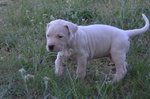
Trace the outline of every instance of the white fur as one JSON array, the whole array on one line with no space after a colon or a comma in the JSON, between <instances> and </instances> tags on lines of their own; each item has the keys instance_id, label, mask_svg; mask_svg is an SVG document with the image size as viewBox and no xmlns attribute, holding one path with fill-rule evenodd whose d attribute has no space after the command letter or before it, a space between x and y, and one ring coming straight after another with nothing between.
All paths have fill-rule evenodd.
<instances>
[{"instance_id":1,"label":"white fur","mask_svg":"<svg viewBox=\"0 0 150 99\"><path fill-rule=\"evenodd\" d=\"M57 58L55 62L55 74L58 75L62 75L64 70L62 59L62 56L68 57L72 57L77 60L77 69L76 71L77 77L83 78L86 74L86 66L88 61L92 59L110 56L111 60L114 62L116 69L116 73L112 82L118 82L123 79L127 72L125 59L126 61L126 54L129 48L129 37L130 37L146 32L149 28L149 21L146 16L142 13L143 19L144 19L146 24L143 28L139 29L127 30L123 30L112 26L100 24L91 25L87 26L77 26L77 25L67 21L59 19L51 22L47 25L46 35L47 41L47 51L51 51L58 52ZM53 44L53 48L50 50L49 46ZM71 50L71 51L68 50L72 49Z\"/></svg>"}]
</instances>

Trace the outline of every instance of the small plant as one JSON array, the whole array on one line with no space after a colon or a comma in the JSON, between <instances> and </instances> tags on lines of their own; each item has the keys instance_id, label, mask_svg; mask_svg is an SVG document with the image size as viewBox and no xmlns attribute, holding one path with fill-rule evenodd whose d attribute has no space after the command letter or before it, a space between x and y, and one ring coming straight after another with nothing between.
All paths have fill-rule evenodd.
<instances>
[{"instance_id":1,"label":"small plant","mask_svg":"<svg viewBox=\"0 0 150 99\"><path fill-rule=\"evenodd\" d=\"M45 90L43 95L43 99L46 99L49 95L50 97L50 94L46 94L46 93L48 90L48 83L50 79L48 77L44 77Z\"/></svg>"},{"instance_id":2,"label":"small plant","mask_svg":"<svg viewBox=\"0 0 150 99\"><path fill-rule=\"evenodd\" d=\"M30 99L31 99L31 97L28 87L27 82L31 77L33 80L34 76L35 75L26 74L26 72L24 68L20 69L19 72L20 72L24 82L25 89L27 93L27 98Z\"/></svg>"}]
</instances>

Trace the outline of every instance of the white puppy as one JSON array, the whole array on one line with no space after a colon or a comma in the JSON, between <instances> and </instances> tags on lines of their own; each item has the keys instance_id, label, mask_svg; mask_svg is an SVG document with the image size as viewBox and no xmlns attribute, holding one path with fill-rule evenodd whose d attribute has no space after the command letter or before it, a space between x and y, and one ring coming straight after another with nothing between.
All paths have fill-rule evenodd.
<instances>
[{"instance_id":1,"label":"white puppy","mask_svg":"<svg viewBox=\"0 0 150 99\"><path fill-rule=\"evenodd\" d=\"M125 59L126 61L126 54L129 48L129 37L131 37L147 31L149 28L149 21L147 17L143 14L142 13L143 19L144 19L146 24L143 28L130 30L123 30L112 26L100 24L91 25L87 26L77 26L77 25L67 21L59 19L57 20L51 21L47 26L46 33L47 43L46 47L48 52L49 51L58 52L56 61L55 62L55 75L59 75L63 74L64 68L64 64L61 56L72 57L77 60L77 69L76 71L77 77L81 78L85 77L86 73L86 67L88 60L104 57L110 57L116 68L116 72L112 81L114 84L114 82L118 82L123 79L127 72Z\"/></svg>"}]
</instances>

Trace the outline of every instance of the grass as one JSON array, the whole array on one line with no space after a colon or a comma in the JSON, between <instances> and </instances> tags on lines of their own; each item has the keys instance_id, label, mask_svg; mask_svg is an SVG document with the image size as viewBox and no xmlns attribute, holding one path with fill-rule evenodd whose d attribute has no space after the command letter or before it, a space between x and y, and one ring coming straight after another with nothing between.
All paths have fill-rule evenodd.
<instances>
[{"instance_id":1,"label":"grass","mask_svg":"<svg viewBox=\"0 0 150 99\"><path fill-rule=\"evenodd\" d=\"M150 30L145 33L135 37L131 39L131 44L130 49L127 55L128 67L128 73L122 82L112 85L106 85L105 82L109 75L101 72L107 67L112 64L112 63L104 59L100 60L92 60L87 70L87 77L83 80L75 80L75 71L76 65L71 61L67 63L68 65L65 76L61 77L56 77L54 74L54 61L56 57L56 53L47 53L45 48L46 42L45 35L45 31L46 23L52 20L60 18L70 21L80 25L85 25L97 23L106 24L112 25L124 29L129 29L142 27L144 23L142 19L141 13L145 13L150 20L150 10L149 8L150 4L150 0L118 0L114 1L110 0L67 0L69 1L61 0L11 0L13 1L6 0L2 0L0 3L0 98L5 99L71 99L69 98L78 99L109 99L111 98L118 99L122 98L127 99L150 99L150 34Z\"/></svg>"}]
</instances>

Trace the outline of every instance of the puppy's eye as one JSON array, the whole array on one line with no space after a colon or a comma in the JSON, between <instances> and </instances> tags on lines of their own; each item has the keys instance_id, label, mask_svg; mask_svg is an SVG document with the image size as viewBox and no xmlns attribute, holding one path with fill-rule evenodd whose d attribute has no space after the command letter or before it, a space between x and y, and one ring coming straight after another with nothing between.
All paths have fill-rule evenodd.
<instances>
[{"instance_id":1,"label":"puppy's eye","mask_svg":"<svg viewBox=\"0 0 150 99\"><path fill-rule=\"evenodd\" d=\"M46 36L49 37L49 35Z\"/></svg>"},{"instance_id":2,"label":"puppy's eye","mask_svg":"<svg viewBox=\"0 0 150 99\"><path fill-rule=\"evenodd\" d=\"M59 35L58 34L58 38L63 38L63 36Z\"/></svg>"}]
</instances>

